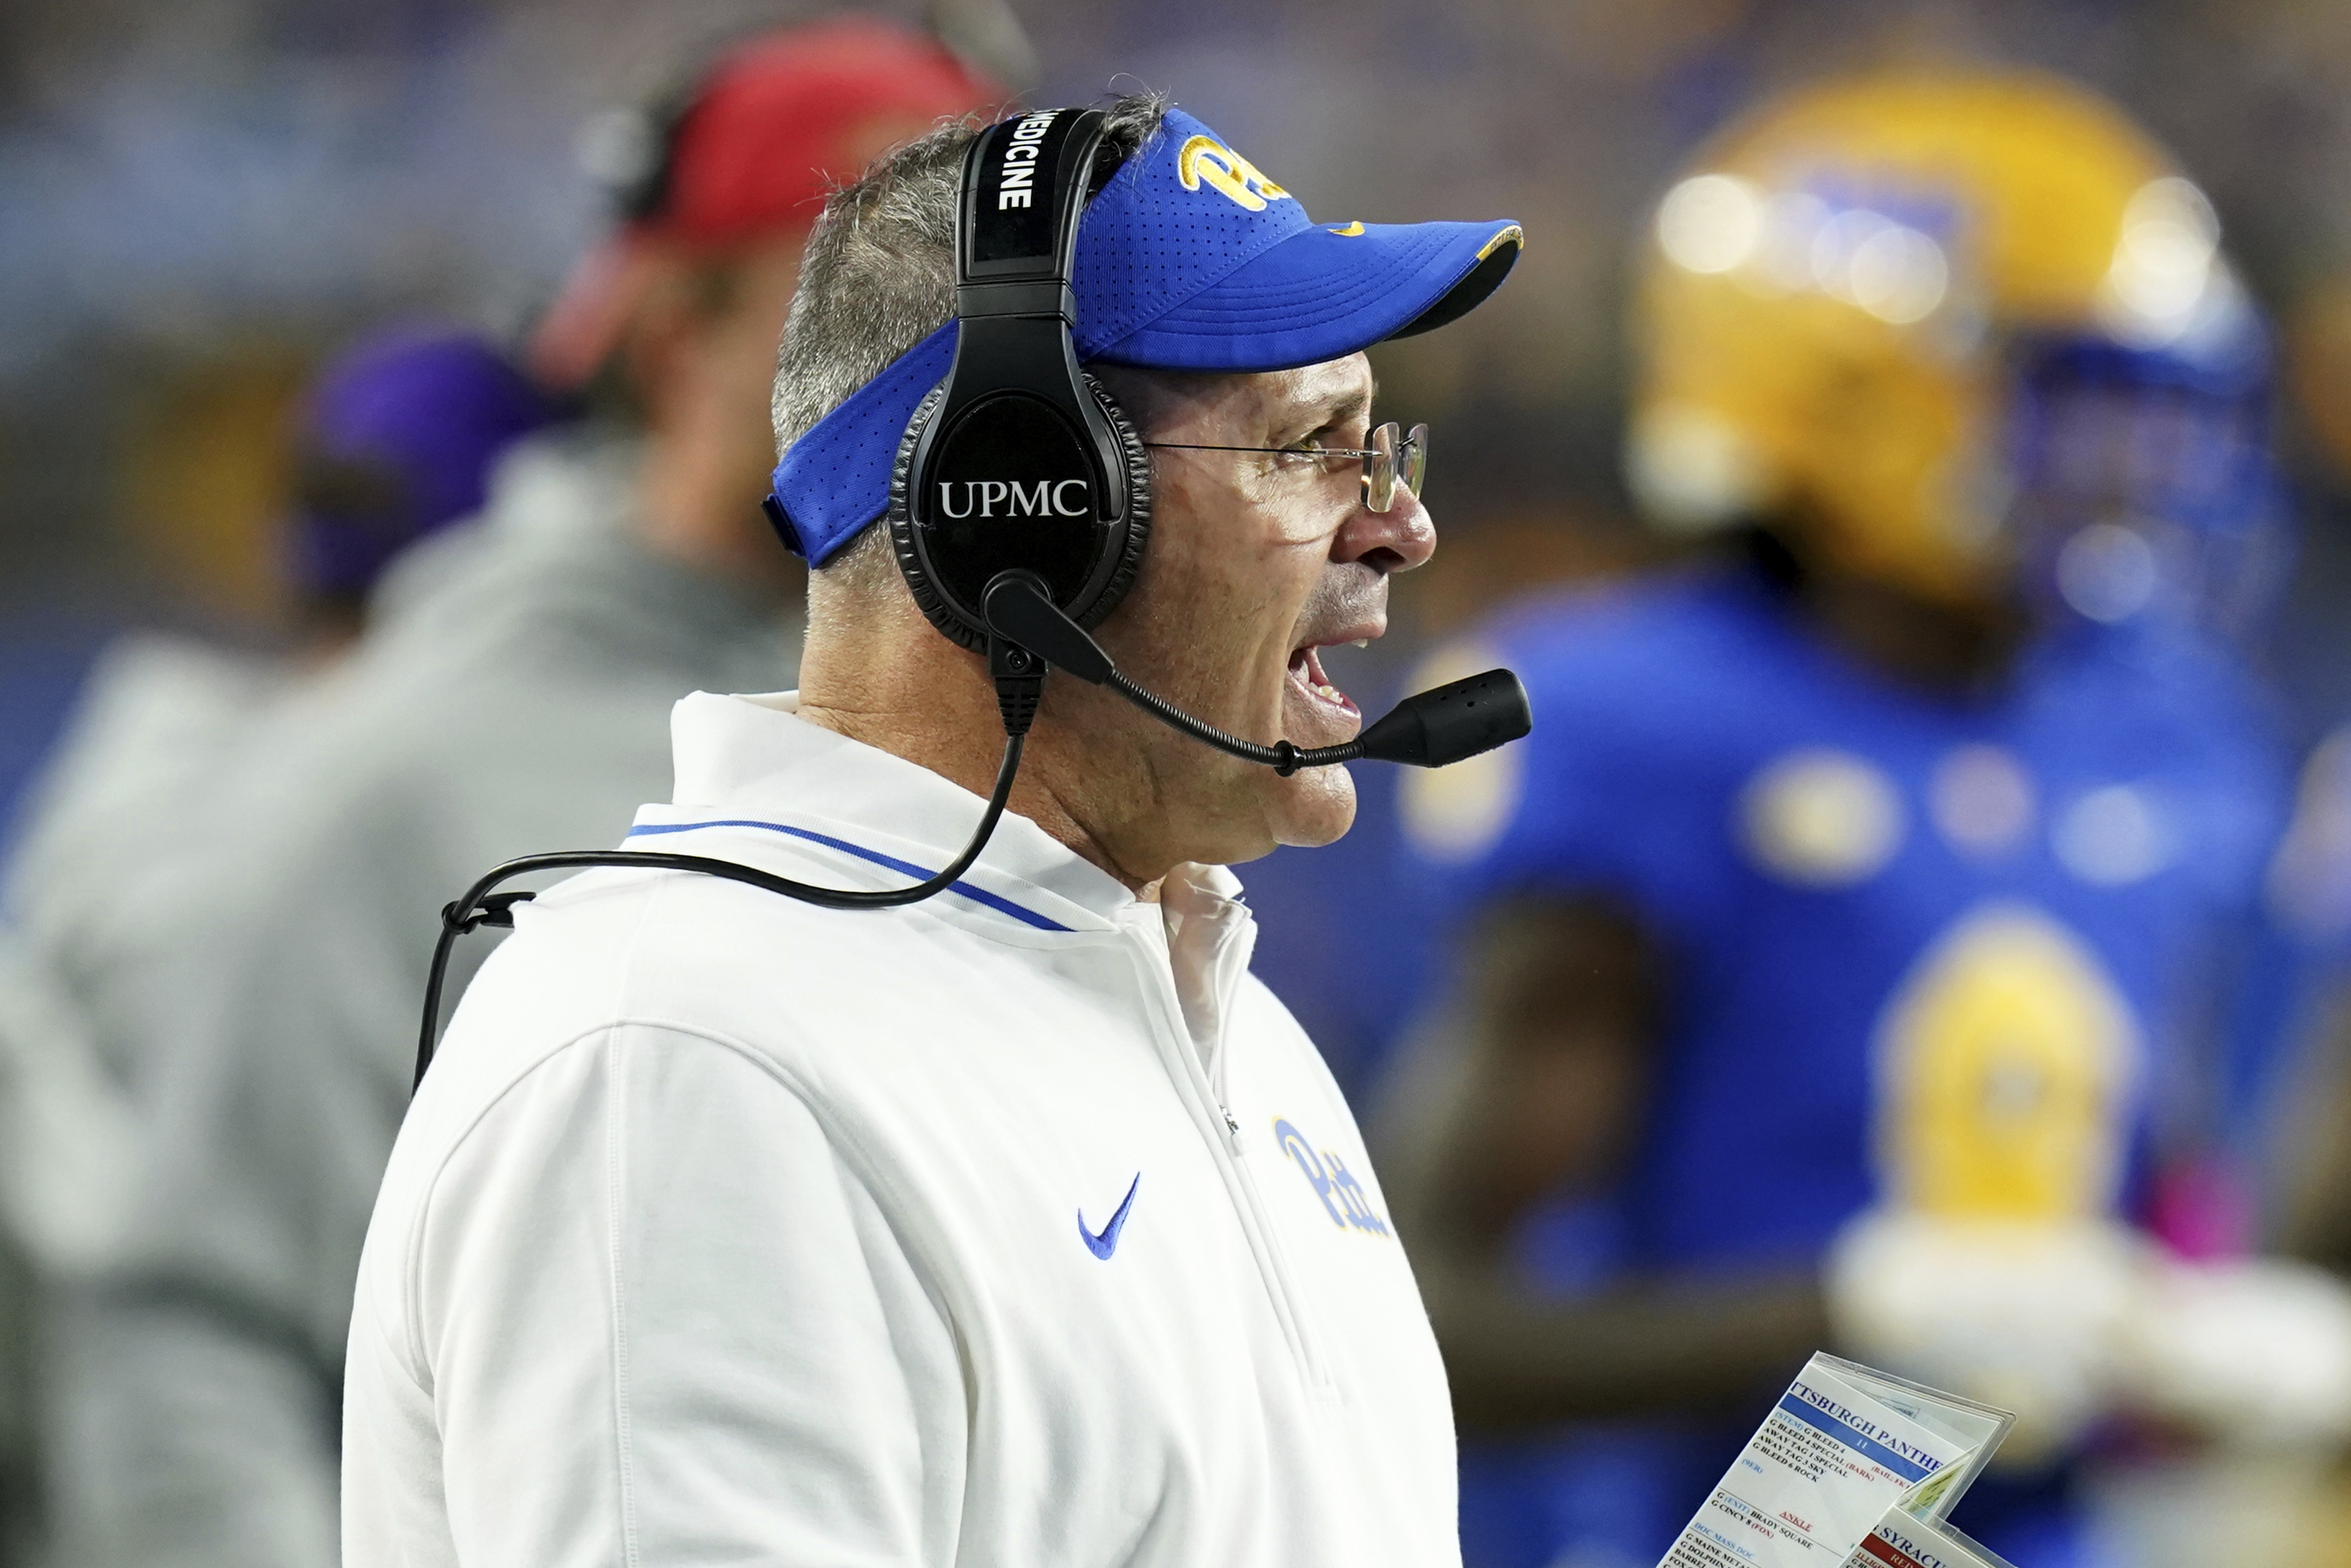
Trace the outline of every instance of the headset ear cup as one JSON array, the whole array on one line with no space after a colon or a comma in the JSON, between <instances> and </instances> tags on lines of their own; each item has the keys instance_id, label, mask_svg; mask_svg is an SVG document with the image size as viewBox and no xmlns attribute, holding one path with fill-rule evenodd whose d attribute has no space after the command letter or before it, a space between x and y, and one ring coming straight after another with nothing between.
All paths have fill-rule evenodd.
<instances>
[{"instance_id":1,"label":"headset ear cup","mask_svg":"<svg viewBox=\"0 0 2351 1568\"><path fill-rule=\"evenodd\" d=\"M1101 623L1118 605L1131 588L1142 564L1151 529L1153 501L1151 458L1141 435L1104 386L1092 373L1081 372L1083 383L1113 435L1122 459L1125 494L1124 520L1116 538L1117 561L1102 589L1072 618L1088 630Z\"/></svg>"},{"instance_id":2,"label":"headset ear cup","mask_svg":"<svg viewBox=\"0 0 2351 1568\"><path fill-rule=\"evenodd\" d=\"M1115 536L1116 559L1101 589L1072 617L1088 629L1102 623L1131 589L1146 549L1152 517L1151 458L1139 433L1102 382L1086 373L1083 382L1120 452L1126 502L1124 518ZM910 497L914 458L922 436L946 395L944 383L927 393L910 419L893 465L886 517L898 565L917 607L938 631L967 649L984 653L987 634L952 607L932 580L914 545Z\"/></svg>"},{"instance_id":3,"label":"headset ear cup","mask_svg":"<svg viewBox=\"0 0 2351 1568\"><path fill-rule=\"evenodd\" d=\"M946 601L921 559L914 542L910 497L911 472L918 443L945 398L948 387L944 382L926 394L910 419L893 462L886 516L897 562L913 599L926 619L941 632L967 649L984 653L987 643L985 629L972 625Z\"/></svg>"}]
</instances>

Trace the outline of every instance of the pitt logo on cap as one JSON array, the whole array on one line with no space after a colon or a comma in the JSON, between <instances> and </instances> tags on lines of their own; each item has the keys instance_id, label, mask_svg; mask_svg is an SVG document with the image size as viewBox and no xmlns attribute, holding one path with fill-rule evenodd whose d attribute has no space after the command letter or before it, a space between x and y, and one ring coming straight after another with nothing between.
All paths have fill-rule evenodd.
<instances>
[{"instance_id":1,"label":"pitt logo on cap","mask_svg":"<svg viewBox=\"0 0 2351 1568\"><path fill-rule=\"evenodd\" d=\"M1207 135L1194 135L1182 146L1177 159L1179 179L1186 191L1197 191L1204 183L1247 211L1264 211L1270 201L1290 199L1288 192L1260 172L1242 156Z\"/></svg>"}]
</instances>

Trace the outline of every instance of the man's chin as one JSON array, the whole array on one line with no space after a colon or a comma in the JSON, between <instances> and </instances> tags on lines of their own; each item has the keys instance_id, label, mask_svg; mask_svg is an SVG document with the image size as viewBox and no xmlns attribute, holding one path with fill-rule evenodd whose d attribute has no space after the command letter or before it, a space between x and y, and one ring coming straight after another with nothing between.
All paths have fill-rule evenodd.
<instances>
[{"instance_id":1,"label":"man's chin","mask_svg":"<svg viewBox=\"0 0 2351 1568\"><path fill-rule=\"evenodd\" d=\"M1287 779L1273 779L1274 795L1271 810L1273 836L1280 845L1311 848L1331 844L1343 836L1353 825L1357 812L1357 792L1345 765L1303 770Z\"/></svg>"}]
</instances>

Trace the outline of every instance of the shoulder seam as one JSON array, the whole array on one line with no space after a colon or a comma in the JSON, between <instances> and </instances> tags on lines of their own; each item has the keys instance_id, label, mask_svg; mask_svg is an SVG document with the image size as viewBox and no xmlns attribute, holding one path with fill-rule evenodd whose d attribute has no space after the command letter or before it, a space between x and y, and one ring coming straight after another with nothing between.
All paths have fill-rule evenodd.
<instances>
[{"instance_id":1,"label":"shoulder seam","mask_svg":"<svg viewBox=\"0 0 2351 1568\"><path fill-rule=\"evenodd\" d=\"M622 1106L624 1065L617 1030L606 1034L612 1046L606 1051L606 1150L607 1265L611 1316L615 1459L623 1560L632 1568L640 1562L633 1481L629 1370L627 1303L623 1292L622 1216L624 1207L622 1189L626 1175ZM615 1010L623 1013L643 946L643 934L673 879L660 880L642 904L636 926L624 947L627 956L615 988Z\"/></svg>"}]
</instances>

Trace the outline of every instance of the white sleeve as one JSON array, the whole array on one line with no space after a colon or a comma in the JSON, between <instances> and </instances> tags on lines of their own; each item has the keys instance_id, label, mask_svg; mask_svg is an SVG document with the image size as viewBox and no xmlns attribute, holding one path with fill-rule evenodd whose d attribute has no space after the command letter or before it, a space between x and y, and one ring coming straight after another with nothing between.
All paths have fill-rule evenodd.
<instances>
[{"instance_id":1,"label":"white sleeve","mask_svg":"<svg viewBox=\"0 0 2351 1568\"><path fill-rule=\"evenodd\" d=\"M508 1568L736 1562L822 1565L943 1563L954 1555L968 1418L955 1341L881 1210L802 1100L761 1060L716 1040L626 1025L565 1047L504 1095L419 1195L424 1221L389 1235L399 1202L379 1214L354 1322L346 1437L346 1563L452 1562Z\"/></svg>"}]
</instances>

